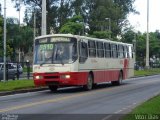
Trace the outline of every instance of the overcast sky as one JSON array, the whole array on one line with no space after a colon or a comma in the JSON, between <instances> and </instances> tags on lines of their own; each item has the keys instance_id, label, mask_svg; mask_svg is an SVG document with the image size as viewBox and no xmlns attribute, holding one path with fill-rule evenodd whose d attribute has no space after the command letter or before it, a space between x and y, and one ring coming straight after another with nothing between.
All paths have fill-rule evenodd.
<instances>
[{"instance_id":1,"label":"overcast sky","mask_svg":"<svg viewBox=\"0 0 160 120\"><path fill-rule=\"evenodd\" d=\"M146 26L147 24L147 0L136 0L134 5L136 10L140 12L140 15L131 14L128 16L129 22L130 20L131 25L135 27L135 31L137 31L146 32L147 28ZM149 31L153 31L154 32L156 30L160 30L160 0L149 0L150 2L150 6L149 23ZM17 9L13 8L13 2L12 4L11 0L6 0L7 6L7 17L14 17L19 18L19 13L15 10ZM21 22L23 22L24 12L23 14L24 9L22 6L21 11ZM1 0L0 2L2 3L2 9L4 8L4 4L3 1L5 0Z\"/></svg>"},{"instance_id":2,"label":"overcast sky","mask_svg":"<svg viewBox=\"0 0 160 120\"><path fill-rule=\"evenodd\" d=\"M135 28L136 31L146 32L147 30L147 0L136 0L134 5L136 9L136 10L140 12L140 15L138 15L130 14L128 18L130 22ZM155 32L155 30L160 30L160 0L149 0L149 31Z\"/></svg>"}]
</instances>

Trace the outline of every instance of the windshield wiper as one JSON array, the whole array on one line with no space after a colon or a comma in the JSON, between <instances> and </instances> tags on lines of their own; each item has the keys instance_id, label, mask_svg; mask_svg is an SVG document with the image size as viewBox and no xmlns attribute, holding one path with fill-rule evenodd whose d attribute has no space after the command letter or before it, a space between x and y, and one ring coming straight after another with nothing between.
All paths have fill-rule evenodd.
<instances>
[{"instance_id":1,"label":"windshield wiper","mask_svg":"<svg viewBox=\"0 0 160 120\"><path fill-rule=\"evenodd\" d=\"M61 64L64 65L63 58L61 54L60 58Z\"/></svg>"}]
</instances>

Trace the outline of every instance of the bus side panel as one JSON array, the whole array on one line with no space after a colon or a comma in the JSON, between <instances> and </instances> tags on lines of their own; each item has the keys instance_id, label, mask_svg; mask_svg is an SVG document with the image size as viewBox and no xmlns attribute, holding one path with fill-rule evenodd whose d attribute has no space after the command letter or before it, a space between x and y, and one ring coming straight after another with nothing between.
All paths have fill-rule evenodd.
<instances>
[{"instance_id":1,"label":"bus side panel","mask_svg":"<svg viewBox=\"0 0 160 120\"><path fill-rule=\"evenodd\" d=\"M97 83L105 82L114 81L118 80L119 72L119 70L108 70L106 71L94 71L94 82Z\"/></svg>"},{"instance_id":2,"label":"bus side panel","mask_svg":"<svg viewBox=\"0 0 160 120\"><path fill-rule=\"evenodd\" d=\"M134 76L134 67L133 69L134 64L134 60L132 59L125 59L124 62L123 75L123 79L126 79Z\"/></svg>"},{"instance_id":3,"label":"bus side panel","mask_svg":"<svg viewBox=\"0 0 160 120\"><path fill-rule=\"evenodd\" d=\"M88 76L88 72L78 72L78 76L76 76L77 78L77 85L86 85L87 83Z\"/></svg>"}]
</instances>

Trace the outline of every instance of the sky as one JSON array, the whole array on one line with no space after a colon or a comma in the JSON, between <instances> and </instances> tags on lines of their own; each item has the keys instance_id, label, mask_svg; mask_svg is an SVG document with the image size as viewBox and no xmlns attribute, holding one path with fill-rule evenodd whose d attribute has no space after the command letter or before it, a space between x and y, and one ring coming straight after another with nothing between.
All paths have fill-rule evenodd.
<instances>
[{"instance_id":1,"label":"sky","mask_svg":"<svg viewBox=\"0 0 160 120\"><path fill-rule=\"evenodd\" d=\"M137 31L146 32L147 30L147 0L135 0L134 6L136 10L140 13L139 15L131 14L129 14L128 19L131 25L134 26L135 33ZM149 31L151 32L155 32L156 30L160 30L160 0L149 0ZM6 16L8 17L12 17L19 18L19 14L13 6L15 5L10 1L12 0L6 0L6 8L7 6L6 12ZM23 21L24 13L24 9L26 8L22 7L21 8L21 12L20 16L21 20L20 18L21 24ZM2 13L3 15L4 2L3 4L4 0L1 0L0 2L2 5Z\"/></svg>"},{"instance_id":2,"label":"sky","mask_svg":"<svg viewBox=\"0 0 160 120\"><path fill-rule=\"evenodd\" d=\"M130 20L131 26L132 24L135 28L135 32L136 31L146 32L147 30L147 0L136 0L134 5L136 10L141 13L138 15L130 14L128 17L129 22ZM160 19L160 0L149 0L149 31L151 32L155 32L156 30L160 30L160 21L159 23Z\"/></svg>"}]
</instances>

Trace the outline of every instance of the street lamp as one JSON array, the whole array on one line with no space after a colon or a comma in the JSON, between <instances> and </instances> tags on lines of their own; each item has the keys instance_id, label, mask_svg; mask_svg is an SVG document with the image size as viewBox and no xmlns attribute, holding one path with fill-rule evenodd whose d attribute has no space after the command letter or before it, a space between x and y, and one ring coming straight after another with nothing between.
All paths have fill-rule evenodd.
<instances>
[{"instance_id":1,"label":"street lamp","mask_svg":"<svg viewBox=\"0 0 160 120\"><path fill-rule=\"evenodd\" d=\"M110 18L106 18L104 19L109 21L109 31L111 31L111 19Z\"/></svg>"},{"instance_id":2,"label":"street lamp","mask_svg":"<svg viewBox=\"0 0 160 120\"><path fill-rule=\"evenodd\" d=\"M104 19L109 21L109 30L111 33L111 19L110 18L106 18ZM110 32L109 38L111 38L111 34Z\"/></svg>"}]
</instances>

